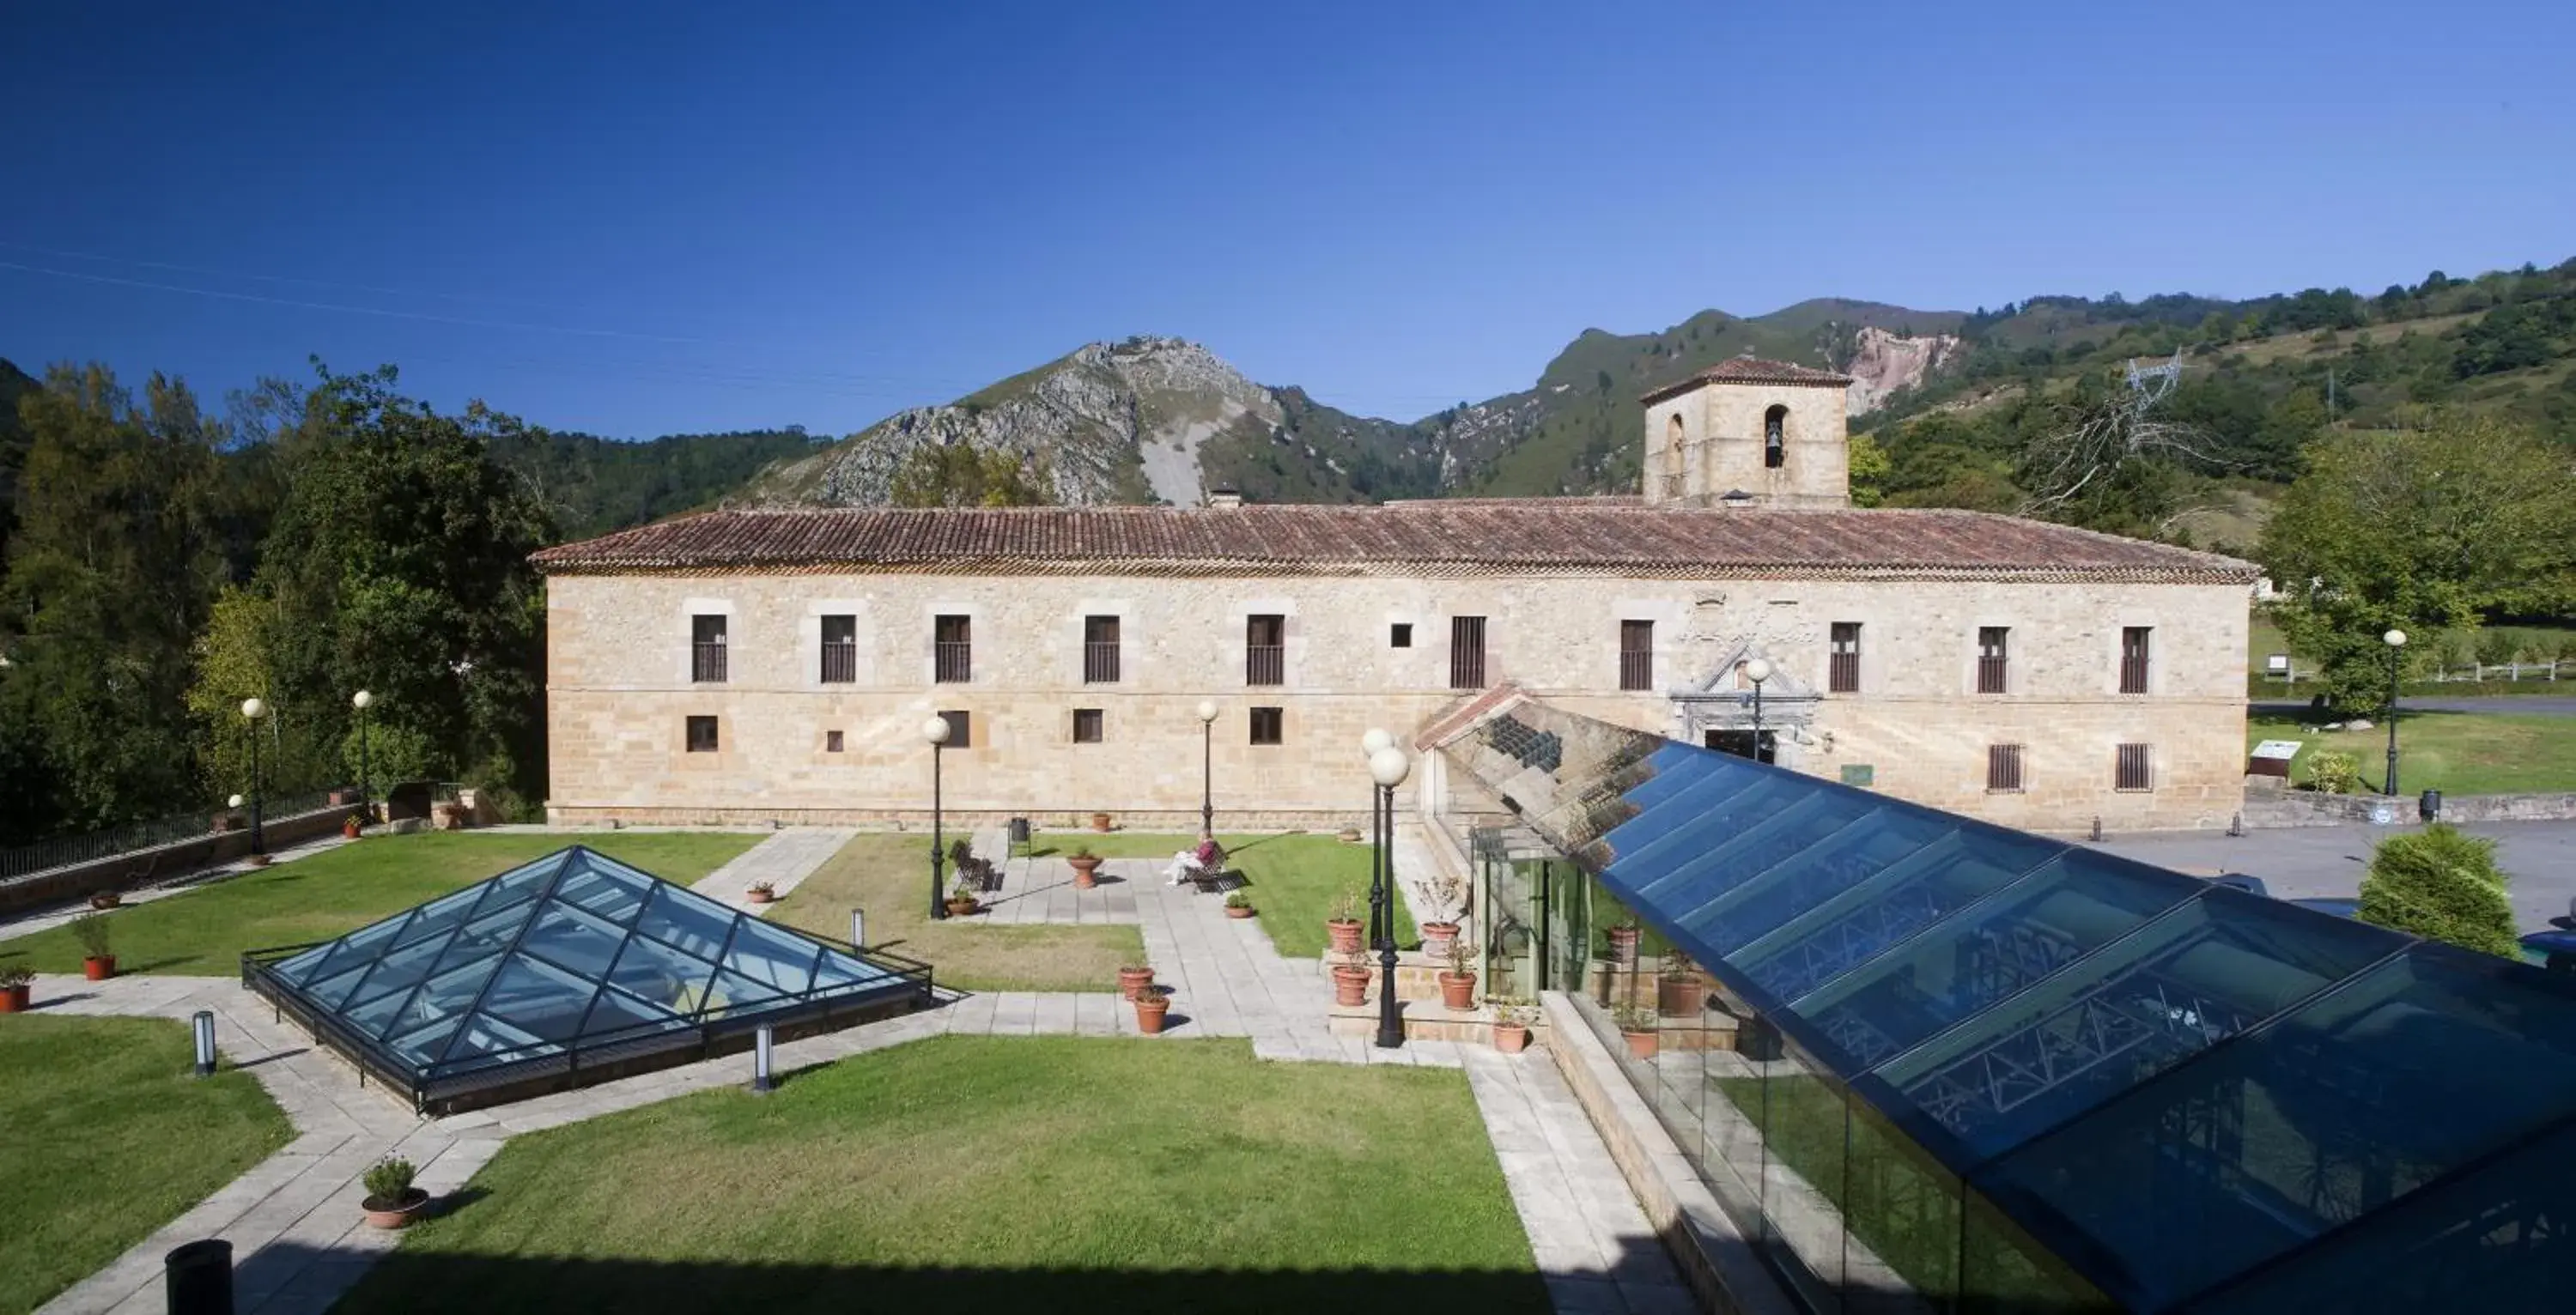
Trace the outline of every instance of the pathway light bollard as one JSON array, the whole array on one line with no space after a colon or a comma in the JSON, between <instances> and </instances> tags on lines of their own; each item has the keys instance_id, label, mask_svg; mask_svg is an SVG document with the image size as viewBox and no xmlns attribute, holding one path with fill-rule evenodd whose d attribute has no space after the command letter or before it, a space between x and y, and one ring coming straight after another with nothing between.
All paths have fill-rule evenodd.
<instances>
[{"instance_id":1,"label":"pathway light bollard","mask_svg":"<svg viewBox=\"0 0 2576 1315\"><path fill-rule=\"evenodd\" d=\"M194 1048L194 1074L199 1077L211 1076L216 1070L217 1064L213 1012L206 1010L195 1012L192 1022Z\"/></svg>"},{"instance_id":2,"label":"pathway light bollard","mask_svg":"<svg viewBox=\"0 0 2576 1315\"><path fill-rule=\"evenodd\" d=\"M165 1303L170 1315L233 1315L232 1243L219 1239L205 1239L183 1244L165 1254Z\"/></svg>"},{"instance_id":3,"label":"pathway light bollard","mask_svg":"<svg viewBox=\"0 0 2576 1315\"><path fill-rule=\"evenodd\" d=\"M754 1051L754 1075L751 1089L756 1094L767 1094L774 1089L774 1042L772 1025L762 1024L756 1029Z\"/></svg>"},{"instance_id":4,"label":"pathway light bollard","mask_svg":"<svg viewBox=\"0 0 2576 1315\"><path fill-rule=\"evenodd\" d=\"M854 949L864 949L864 914L862 909L853 908L851 912L851 943Z\"/></svg>"}]
</instances>

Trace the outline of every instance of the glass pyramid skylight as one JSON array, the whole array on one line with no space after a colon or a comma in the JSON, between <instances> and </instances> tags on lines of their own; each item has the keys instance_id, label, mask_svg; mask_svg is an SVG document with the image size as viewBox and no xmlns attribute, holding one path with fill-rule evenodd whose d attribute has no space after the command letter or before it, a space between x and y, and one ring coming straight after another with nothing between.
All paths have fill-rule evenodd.
<instances>
[{"instance_id":1,"label":"glass pyramid skylight","mask_svg":"<svg viewBox=\"0 0 2576 1315\"><path fill-rule=\"evenodd\" d=\"M928 993L927 968L847 948L769 923L576 845L323 944L248 954L244 972L251 986L378 1075L412 1090L416 1105L443 1111L529 1093L504 1088L563 1086L576 1076L607 1078L716 1051L761 1025L818 1024Z\"/></svg>"}]
</instances>

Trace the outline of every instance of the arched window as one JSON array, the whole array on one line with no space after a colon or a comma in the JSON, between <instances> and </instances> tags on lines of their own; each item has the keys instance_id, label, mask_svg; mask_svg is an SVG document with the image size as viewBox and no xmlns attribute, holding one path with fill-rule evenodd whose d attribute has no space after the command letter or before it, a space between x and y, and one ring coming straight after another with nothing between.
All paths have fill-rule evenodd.
<instances>
[{"instance_id":1,"label":"arched window","mask_svg":"<svg viewBox=\"0 0 2576 1315\"><path fill-rule=\"evenodd\" d=\"M1774 405L1767 410L1765 418L1765 466L1776 469L1785 467L1785 423L1787 412L1785 405Z\"/></svg>"}]
</instances>

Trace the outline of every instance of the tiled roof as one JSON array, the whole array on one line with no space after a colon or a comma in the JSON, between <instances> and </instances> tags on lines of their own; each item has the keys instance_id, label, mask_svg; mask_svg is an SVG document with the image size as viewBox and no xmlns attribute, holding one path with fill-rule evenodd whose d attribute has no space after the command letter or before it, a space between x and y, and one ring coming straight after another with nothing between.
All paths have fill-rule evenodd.
<instances>
[{"instance_id":1,"label":"tiled roof","mask_svg":"<svg viewBox=\"0 0 2576 1315\"><path fill-rule=\"evenodd\" d=\"M908 571L965 574L1627 574L1671 577L1800 578L1840 577L2094 579L2251 583L2257 568L2235 559L2033 521L1965 511L1895 510L1686 509L1535 499L1366 506L1260 505L1233 508L1091 507L931 510L868 508L741 510L704 513L540 551L532 559L547 573Z\"/></svg>"},{"instance_id":2,"label":"tiled roof","mask_svg":"<svg viewBox=\"0 0 2576 1315\"><path fill-rule=\"evenodd\" d=\"M1849 376L1785 362L1749 357L1739 357L1724 361L1681 380L1657 387L1643 394L1643 400L1649 404L1708 383L1743 383L1842 388L1854 382Z\"/></svg>"}]
</instances>

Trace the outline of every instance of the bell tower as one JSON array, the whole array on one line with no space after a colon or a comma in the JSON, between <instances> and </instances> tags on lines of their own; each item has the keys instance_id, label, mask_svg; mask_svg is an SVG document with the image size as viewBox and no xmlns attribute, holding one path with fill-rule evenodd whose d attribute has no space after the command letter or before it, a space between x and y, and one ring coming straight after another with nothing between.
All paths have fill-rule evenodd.
<instances>
[{"instance_id":1,"label":"bell tower","mask_svg":"<svg viewBox=\"0 0 2576 1315\"><path fill-rule=\"evenodd\" d=\"M1837 373L1745 355L1645 394L1644 500L1653 505L1700 506L1848 507L1849 485L1845 391L1853 380Z\"/></svg>"}]
</instances>

